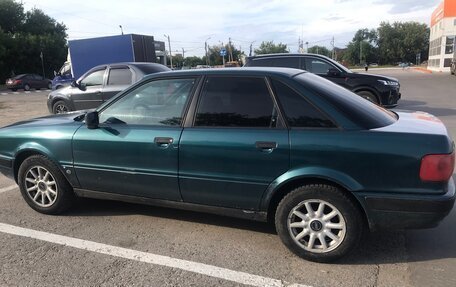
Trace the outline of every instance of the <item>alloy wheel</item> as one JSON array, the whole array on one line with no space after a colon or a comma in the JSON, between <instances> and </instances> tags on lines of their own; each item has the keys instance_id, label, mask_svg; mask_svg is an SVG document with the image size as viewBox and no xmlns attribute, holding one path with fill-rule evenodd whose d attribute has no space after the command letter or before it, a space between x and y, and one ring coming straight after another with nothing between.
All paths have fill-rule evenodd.
<instances>
[{"instance_id":1,"label":"alloy wheel","mask_svg":"<svg viewBox=\"0 0 456 287\"><path fill-rule=\"evenodd\" d=\"M58 192L58 187L54 177L47 169L41 166L35 166L30 168L26 174L25 181L25 185L27 194L33 201L37 205L41 207L48 207L54 204L57 198Z\"/></svg>"}]
</instances>

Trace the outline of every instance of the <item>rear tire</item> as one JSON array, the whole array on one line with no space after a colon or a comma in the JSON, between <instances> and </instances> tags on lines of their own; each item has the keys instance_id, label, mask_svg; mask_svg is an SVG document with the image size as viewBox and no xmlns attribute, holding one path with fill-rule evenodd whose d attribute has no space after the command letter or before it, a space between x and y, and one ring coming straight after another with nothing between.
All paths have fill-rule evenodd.
<instances>
[{"instance_id":1,"label":"rear tire","mask_svg":"<svg viewBox=\"0 0 456 287\"><path fill-rule=\"evenodd\" d=\"M339 189L333 186L320 184L318 185L307 185L297 188L285 196L279 204L275 216L275 223L278 234L285 246L297 255L307 260L318 262L331 262L344 256L356 247L362 238L364 227L363 215L359 209L351 199Z\"/></svg>"},{"instance_id":2,"label":"rear tire","mask_svg":"<svg viewBox=\"0 0 456 287\"><path fill-rule=\"evenodd\" d=\"M356 94L367 100L373 103L378 105L380 104L376 96L372 93L368 91L360 91Z\"/></svg>"},{"instance_id":3,"label":"rear tire","mask_svg":"<svg viewBox=\"0 0 456 287\"><path fill-rule=\"evenodd\" d=\"M51 90L52 88L52 83L48 83L47 88L47 89Z\"/></svg>"},{"instance_id":4,"label":"rear tire","mask_svg":"<svg viewBox=\"0 0 456 287\"><path fill-rule=\"evenodd\" d=\"M53 162L44 156L40 155L34 155L24 160L19 169L18 174L18 182L22 196L29 206L33 209L44 214L58 214L63 212L70 208L75 199L73 189L59 169Z\"/></svg>"}]
</instances>

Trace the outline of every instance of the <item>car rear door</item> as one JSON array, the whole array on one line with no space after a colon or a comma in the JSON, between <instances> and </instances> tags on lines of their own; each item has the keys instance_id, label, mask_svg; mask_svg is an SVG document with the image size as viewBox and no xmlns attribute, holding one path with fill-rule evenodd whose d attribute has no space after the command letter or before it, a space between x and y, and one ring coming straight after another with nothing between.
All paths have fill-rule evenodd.
<instances>
[{"instance_id":1,"label":"car rear door","mask_svg":"<svg viewBox=\"0 0 456 287\"><path fill-rule=\"evenodd\" d=\"M184 77L180 78L152 80L141 85L130 91L99 112L99 129L89 129L84 125L74 134L73 143L74 167L82 189L94 191L177 201L181 200L178 183L178 164L179 142L183 128L181 124L190 96L197 81L196 77Z\"/></svg>"},{"instance_id":2,"label":"car rear door","mask_svg":"<svg viewBox=\"0 0 456 287\"><path fill-rule=\"evenodd\" d=\"M117 66L110 66L109 69L106 84L103 89L102 94L102 101L104 102L108 100L115 95L121 91L122 91L128 87L133 83L134 75L134 71L130 69L127 65L121 65Z\"/></svg>"},{"instance_id":3,"label":"car rear door","mask_svg":"<svg viewBox=\"0 0 456 287\"><path fill-rule=\"evenodd\" d=\"M179 159L179 183L183 200L192 203L254 210L258 208L261 197L268 186L274 179L288 170L289 166L289 135L279 114L276 104L269 91L266 79L262 77L210 76L205 79L198 104L191 103L196 106L194 116L190 117L181 137Z\"/></svg>"}]
</instances>

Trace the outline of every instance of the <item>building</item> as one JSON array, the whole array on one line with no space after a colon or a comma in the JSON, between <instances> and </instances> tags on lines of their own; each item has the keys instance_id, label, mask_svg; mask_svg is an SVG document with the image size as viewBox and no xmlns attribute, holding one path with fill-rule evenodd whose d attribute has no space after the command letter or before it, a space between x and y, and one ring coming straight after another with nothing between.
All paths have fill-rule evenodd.
<instances>
[{"instance_id":1,"label":"building","mask_svg":"<svg viewBox=\"0 0 456 287\"><path fill-rule=\"evenodd\" d=\"M451 61L454 56L455 52L456 20L456 0L443 0L431 15L430 36L430 43L429 52L428 69L436 71L450 71Z\"/></svg>"}]
</instances>

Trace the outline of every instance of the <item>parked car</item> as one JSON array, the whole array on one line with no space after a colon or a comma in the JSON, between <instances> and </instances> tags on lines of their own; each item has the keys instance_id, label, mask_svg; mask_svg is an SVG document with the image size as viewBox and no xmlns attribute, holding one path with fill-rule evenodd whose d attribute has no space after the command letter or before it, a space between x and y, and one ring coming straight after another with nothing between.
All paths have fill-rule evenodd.
<instances>
[{"instance_id":1,"label":"parked car","mask_svg":"<svg viewBox=\"0 0 456 287\"><path fill-rule=\"evenodd\" d=\"M16 91L19 89L24 89L26 92L33 88L38 90L41 89L52 89L52 81L41 76L36 74L21 74L14 77L10 78L6 80L6 87L12 91Z\"/></svg>"},{"instance_id":2,"label":"parked car","mask_svg":"<svg viewBox=\"0 0 456 287\"><path fill-rule=\"evenodd\" d=\"M245 67L253 67L257 66L266 67L285 67L301 69L314 73L346 88L354 92L360 96L372 102L385 107L392 107L396 106L399 99L401 98L399 81L394 78L378 75L363 73L355 73L337 62L325 56L316 54L286 54L281 54L259 55L246 58Z\"/></svg>"},{"instance_id":3,"label":"parked car","mask_svg":"<svg viewBox=\"0 0 456 287\"><path fill-rule=\"evenodd\" d=\"M96 108L116 94L142 78L149 74L171 70L164 65L151 63L134 63L119 63L97 66L91 69L74 82L69 86L53 91L49 94L47 105L49 112L54 114L65 113L72 111Z\"/></svg>"},{"instance_id":4,"label":"parked car","mask_svg":"<svg viewBox=\"0 0 456 287\"><path fill-rule=\"evenodd\" d=\"M233 68L182 71L159 73L146 77L93 111L54 115L22 122L0 129L0 170L18 183L24 200L36 211L47 214L57 214L68 210L77 196L133 202L274 222L280 238L291 251L306 259L324 262L340 258L356 246L365 230L387 230L407 228L423 228L436 226L452 209L455 198L455 185L451 178L454 168L455 146L442 122L428 113L388 111L321 77L295 69Z\"/></svg>"}]
</instances>

